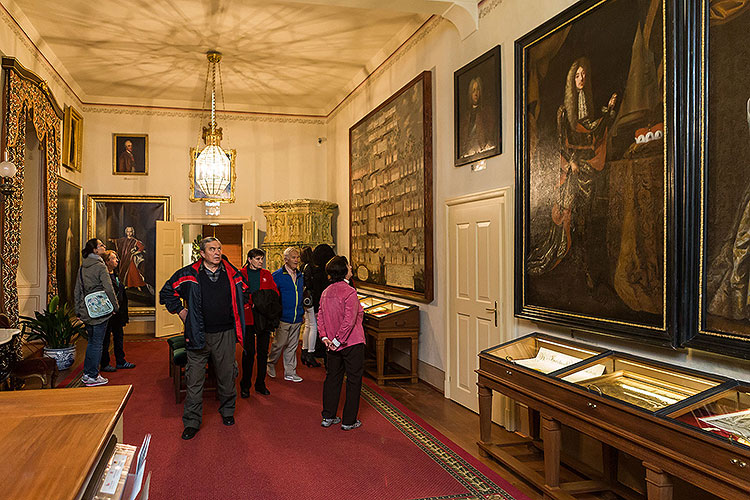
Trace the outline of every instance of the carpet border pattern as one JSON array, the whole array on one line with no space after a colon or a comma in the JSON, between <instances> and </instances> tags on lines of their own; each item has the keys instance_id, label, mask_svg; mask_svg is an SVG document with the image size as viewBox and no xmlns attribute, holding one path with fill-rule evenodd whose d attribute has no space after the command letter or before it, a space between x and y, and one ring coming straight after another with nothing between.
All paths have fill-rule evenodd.
<instances>
[{"instance_id":1,"label":"carpet border pattern","mask_svg":"<svg viewBox=\"0 0 750 500\"><path fill-rule=\"evenodd\" d=\"M425 429L404 412L366 384L362 384L362 397L366 401L402 433L467 489L467 494L421 498L417 500L470 500L474 499L489 500L517 500L512 495L496 484L489 478Z\"/></svg>"}]
</instances>

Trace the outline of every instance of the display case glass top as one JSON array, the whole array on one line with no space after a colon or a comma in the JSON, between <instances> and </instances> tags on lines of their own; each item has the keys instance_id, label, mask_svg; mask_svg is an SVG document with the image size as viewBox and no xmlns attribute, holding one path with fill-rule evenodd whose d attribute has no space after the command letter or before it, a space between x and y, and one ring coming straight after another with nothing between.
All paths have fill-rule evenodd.
<instances>
[{"instance_id":1,"label":"display case glass top","mask_svg":"<svg viewBox=\"0 0 750 500\"><path fill-rule=\"evenodd\" d=\"M375 305L381 304L387 301L384 299L372 296L368 296L363 294L358 294L358 298L363 308L366 309Z\"/></svg>"},{"instance_id":2,"label":"display case glass top","mask_svg":"<svg viewBox=\"0 0 750 500\"><path fill-rule=\"evenodd\" d=\"M557 338L539 333L534 333L489 349L485 353L490 356L548 374L562 370L604 352L603 350L564 339Z\"/></svg>"},{"instance_id":3,"label":"display case glass top","mask_svg":"<svg viewBox=\"0 0 750 500\"><path fill-rule=\"evenodd\" d=\"M377 317L383 317L406 310L411 306L390 301L388 301L366 308L364 312L367 314Z\"/></svg>"},{"instance_id":4,"label":"display case glass top","mask_svg":"<svg viewBox=\"0 0 750 500\"><path fill-rule=\"evenodd\" d=\"M659 412L671 406L679 404L706 391L716 388L727 381L725 378L681 369L675 366L652 363L647 360L628 356L620 352L596 358L573 369L557 375L562 379L576 384L594 393L614 398L651 412ZM589 376L581 376L581 373L596 366L600 373Z\"/></svg>"},{"instance_id":5,"label":"display case glass top","mask_svg":"<svg viewBox=\"0 0 750 500\"><path fill-rule=\"evenodd\" d=\"M745 384L719 393L673 412L669 414L669 417L734 443L750 448L750 385Z\"/></svg>"}]
</instances>

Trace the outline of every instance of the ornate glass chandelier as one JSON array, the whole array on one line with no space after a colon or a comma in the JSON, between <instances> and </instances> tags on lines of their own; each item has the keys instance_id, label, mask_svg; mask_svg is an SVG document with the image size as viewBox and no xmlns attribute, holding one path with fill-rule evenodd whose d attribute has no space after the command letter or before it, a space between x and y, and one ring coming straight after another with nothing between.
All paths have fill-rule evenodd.
<instances>
[{"instance_id":1,"label":"ornate glass chandelier","mask_svg":"<svg viewBox=\"0 0 750 500\"><path fill-rule=\"evenodd\" d=\"M219 145L222 138L222 129L216 126L216 76L218 68L220 83L221 81L221 70L220 66L221 54L215 51L207 52L208 68L206 79L206 89L211 78L211 115L209 127L203 127L202 134L205 145L204 149L196 148L199 152L195 162L195 181L197 185L210 201L205 201L206 215L216 216L220 215L220 204L226 190L231 181L231 167L228 155ZM223 84L222 86L222 104L223 102ZM204 100L206 94L204 90Z\"/></svg>"}]
</instances>

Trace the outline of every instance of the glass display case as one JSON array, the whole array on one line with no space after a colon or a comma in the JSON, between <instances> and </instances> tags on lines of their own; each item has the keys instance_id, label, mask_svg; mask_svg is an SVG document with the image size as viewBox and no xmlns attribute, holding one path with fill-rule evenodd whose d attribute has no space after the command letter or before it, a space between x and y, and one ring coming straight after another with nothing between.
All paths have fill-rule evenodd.
<instances>
[{"instance_id":1,"label":"glass display case","mask_svg":"<svg viewBox=\"0 0 750 500\"><path fill-rule=\"evenodd\" d=\"M358 293L358 298L363 308L366 309L375 305L381 304L387 301L386 299L370 296Z\"/></svg>"},{"instance_id":2,"label":"glass display case","mask_svg":"<svg viewBox=\"0 0 750 500\"><path fill-rule=\"evenodd\" d=\"M664 365L621 353L602 355L556 375L562 379L575 384L591 392L619 400L651 412L664 413L668 408L681 403L688 404L690 399L702 393L718 388L729 380L725 378L681 368L672 365ZM582 376L582 373L597 365L603 367L603 372L593 376ZM710 394L702 394L702 399Z\"/></svg>"},{"instance_id":3,"label":"glass display case","mask_svg":"<svg viewBox=\"0 0 750 500\"><path fill-rule=\"evenodd\" d=\"M484 354L497 358L531 369L547 374L553 374L571 367L585 360L601 354L604 350L581 344L565 339L561 339L539 333L533 333L528 335L486 350ZM597 366L594 366L583 372L589 378L596 375Z\"/></svg>"},{"instance_id":4,"label":"glass display case","mask_svg":"<svg viewBox=\"0 0 750 500\"><path fill-rule=\"evenodd\" d=\"M690 405L669 413L668 416L678 421L732 442L740 444L750 448L750 385L745 384L721 392Z\"/></svg>"},{"instance_id":5,"label":"glass display case","mask_svg":"<svg viewBox=\"0 0 750 500\"><path fill-rule=\"evenodd\" d=\"M390 301L388 301L365 308L365 313L379 318L387 316L391 314L403 311L410 308L411 306Z\"/></svg>"}]
</instances>

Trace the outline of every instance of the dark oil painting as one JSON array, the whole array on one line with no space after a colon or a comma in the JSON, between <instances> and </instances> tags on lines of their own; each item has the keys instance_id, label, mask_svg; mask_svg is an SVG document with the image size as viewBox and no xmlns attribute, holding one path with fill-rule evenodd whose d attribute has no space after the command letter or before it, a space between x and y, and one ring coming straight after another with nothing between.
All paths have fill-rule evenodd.
<instances>
[{"instance_id":1,"label":"dark oil painting","mask_svg":"<svg viewBox=\"0 0 750 500\"><path fill-rule=\"evenodd\" d=\"M736 41L746 40L750 27L750 0L738 1L713 0L709 2L707 31L708 37L707 69L709 79L704 82L708 121L706 146L707 150L701 181L704 212L702 223L703 259L701 273L701 332L750 343L750 168L750 89L747 84L750 79L750 44Z\"/></svg>"},{"instance_id":2,"label":"dark oil painting","mask_svg":"<svg viewBox=\"0 0 750 500\"><path fill-rule=\"evenodd\" d=\"M630 328L665 333L665 226L665 83L664 4L662 0L606 0L583 2L515 43L518 55L523 55L522 65L517 64L517 101L521 143L518 147L519 209L516 224L523 233L518 254L524 259L518 264L521 284L517 283L516 312L519 317L536 317L573 326L582 320L593 329Z\"/></svg>"},{"instance_id":3,"label":"dark oil painting","mask_svg":"<svg viewBox=\"0 0 750 500\"><path fill-rule=\"evenodd\" d=\"M497 46L455 72L454 77L455 151L454 165L458 166L470 163L501 154L501 132L500 119L501 115L500 46Z\"/></svg>"},{"instance_id":4,"label":"dark oil painting","mask_svg":"<svg viewBox=\"0 0 750 500\"><path fill-rule=\"evenodd\" d=\"M129 311L134 314L154 314L155 303L156 220L169 220L170 206L170 198L155 196L144 197L132 196L111 196L89 195L88 234L89 239L95 237L104 242L108 249L116 251L119 258L118 277L125 286L129 302Z\"/></svg>"},{"instance_id":5,"label":"dark oil painting","mask_svg":"<svg viewBox=\"0 0 750 500\"><path fill-rule=\"evenodd\" d=\"M80 265L82 242L82 222L81 218L82 210L82 188L58 176L57 217L57 247L56 266L58 293L61 303L67 303L73 306L73 290L75 285L76 273Z\"/></svg>"}]
</instances>

